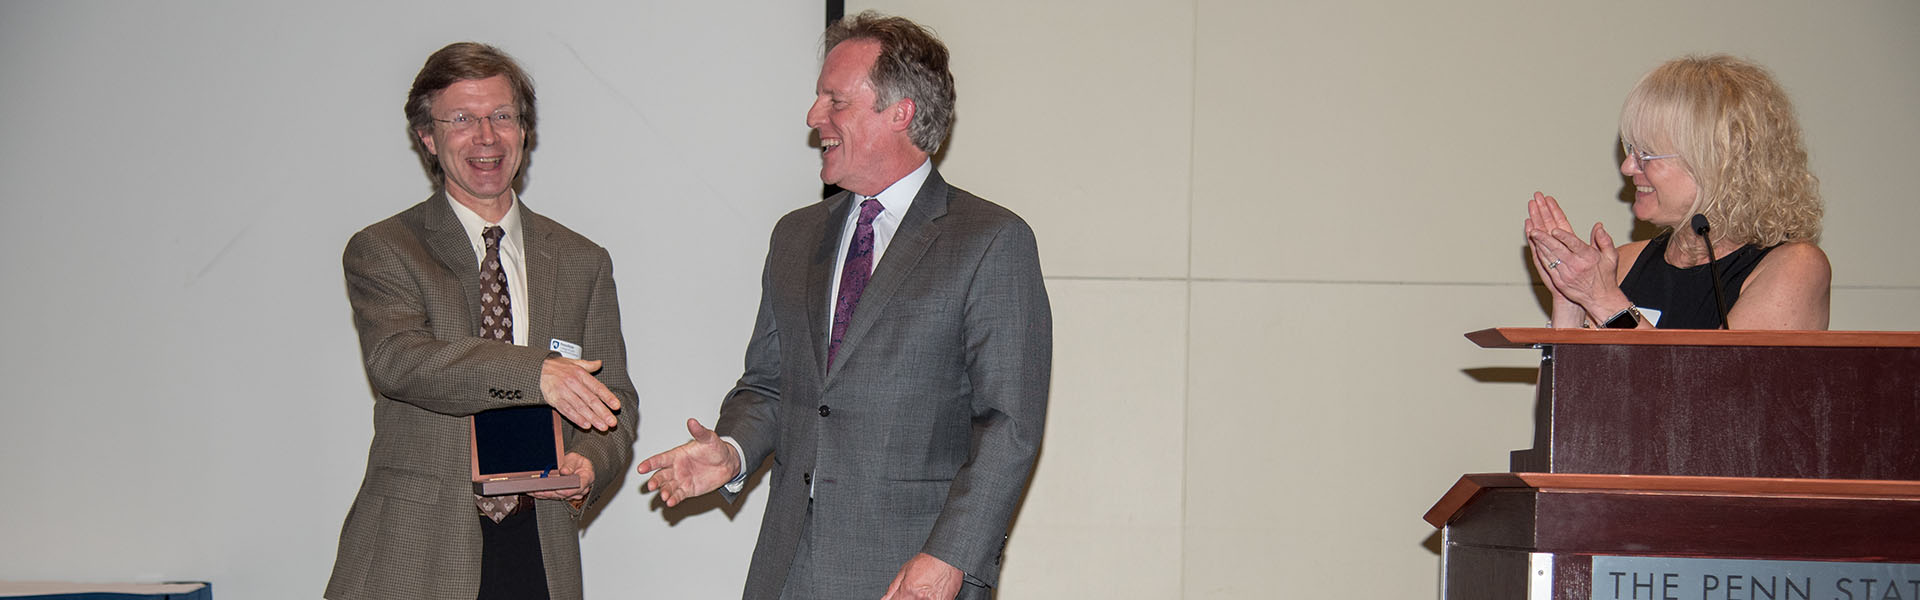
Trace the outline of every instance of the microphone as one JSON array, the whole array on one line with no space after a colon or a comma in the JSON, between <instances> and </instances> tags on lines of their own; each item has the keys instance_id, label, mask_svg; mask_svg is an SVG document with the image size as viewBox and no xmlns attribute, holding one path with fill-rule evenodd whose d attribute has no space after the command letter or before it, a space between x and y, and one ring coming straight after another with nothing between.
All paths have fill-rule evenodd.
<instances>
[{"instance_id":1,"label":"microphone","mask_svg":"<svg viewBox=\"0 0 1920 600\"><path fill-rule=\"evenodd\" d=\"M1727 317L1728 308L1724 299L1724 294L1710 235L1710 224L1703 214L1694 214L1691 219L1691 225L1694 231L1705 240L1709 256L1709 265L1712 288L1719 317L1719 329L1728 329Z\"/></svg>"}]
</instances>

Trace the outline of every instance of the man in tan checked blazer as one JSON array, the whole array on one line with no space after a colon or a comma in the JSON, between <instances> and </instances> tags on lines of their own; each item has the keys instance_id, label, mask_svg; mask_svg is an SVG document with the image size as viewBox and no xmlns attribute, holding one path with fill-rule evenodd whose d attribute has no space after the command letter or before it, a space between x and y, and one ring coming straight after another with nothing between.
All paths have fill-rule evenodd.
<instances>
[{"instance_id":1,"label":"man in tan checked blazer","mask_svg":"<svg viewBox=\"0 0 1920 600\"><path fill-rule=\"evenodd\" d=\"M374 432L365 479L344 523L327 599L390 598L471 600L477 598L580 598L582 591L576 522L585 506L600 500L631 457L639 410L627 368L611 262L605 249L523 205L513 188L536 124L532 82L512 59L491 46L460 42L437 51L418 74L407 102L408 121L439 190L431 198L353 235L343 256L347 288L369 381L375 391ZM470 476L468 416L491 409L550 405L568 421L558 472L581 477L579 488L542 492L477 509ZM500 314L482 337L482 298ZM482 292L483 256L487 274L504 282Z\"/></svg>"}]
</instances>

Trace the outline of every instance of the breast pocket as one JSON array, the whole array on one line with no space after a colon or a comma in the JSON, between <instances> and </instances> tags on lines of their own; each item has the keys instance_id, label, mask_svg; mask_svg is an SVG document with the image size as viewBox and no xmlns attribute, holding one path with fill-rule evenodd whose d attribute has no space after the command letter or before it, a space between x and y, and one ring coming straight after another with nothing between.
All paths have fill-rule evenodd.
<instances>
[{"instance_id":1,"label":"breast pocket","mask_svg":"<svg viewBox=\"0 0 1920 600\"><path fill-rule=\"evenodd\" d=\"M913 299L897 300L889 305L886 310L886 316L892 319L917 319L922 318L937 319L949 312L950 301L942 298L915 298Z\"/></svg>"}]
</instances>

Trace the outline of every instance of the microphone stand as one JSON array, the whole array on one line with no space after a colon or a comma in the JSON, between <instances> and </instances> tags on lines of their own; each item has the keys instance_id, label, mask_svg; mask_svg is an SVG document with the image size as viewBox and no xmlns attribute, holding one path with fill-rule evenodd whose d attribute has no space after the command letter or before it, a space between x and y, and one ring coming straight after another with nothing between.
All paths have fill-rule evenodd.
<instances>
[{"instance_id":1,"label":"microphone stand","mask_svg":"<svg viewBox=\"0 0 1920 600\"><path fill-rule=\"evenodd\" d=\"M1727 320L1728 308L1725 301L1717 262L1710 235L1710 226L1708 220L1702 214L1694 214L1691 219L1692 228L1705 241L1709 256L1709 266L1712 288L1719 317L1719 329L1729 329Z\"/></svg>"}]
</instances>

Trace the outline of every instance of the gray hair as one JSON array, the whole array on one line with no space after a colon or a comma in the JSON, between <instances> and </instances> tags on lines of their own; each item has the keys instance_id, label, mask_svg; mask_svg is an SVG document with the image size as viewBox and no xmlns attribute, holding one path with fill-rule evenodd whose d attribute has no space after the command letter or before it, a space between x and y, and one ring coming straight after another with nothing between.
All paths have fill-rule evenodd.
<instances>
[{"instance_id":1,"label":"gray hair","mask_svg":"<svg viewBox=\"0 0 1920 600\"><path fill-rule=\"evenodd\" d=\"M852 40L872 40L881 44L880 53L867 77L878 93L874 110L879 111L903 99L913 99L916 112L908 131L915 146L928 154L934 154L948 135L953 122L956 95L953 77L949 68L949 51L932 31L905 18L888 16L869 10L835 22L824 32L823 55L844 42Z\"/></svg>"}]
</instances>

